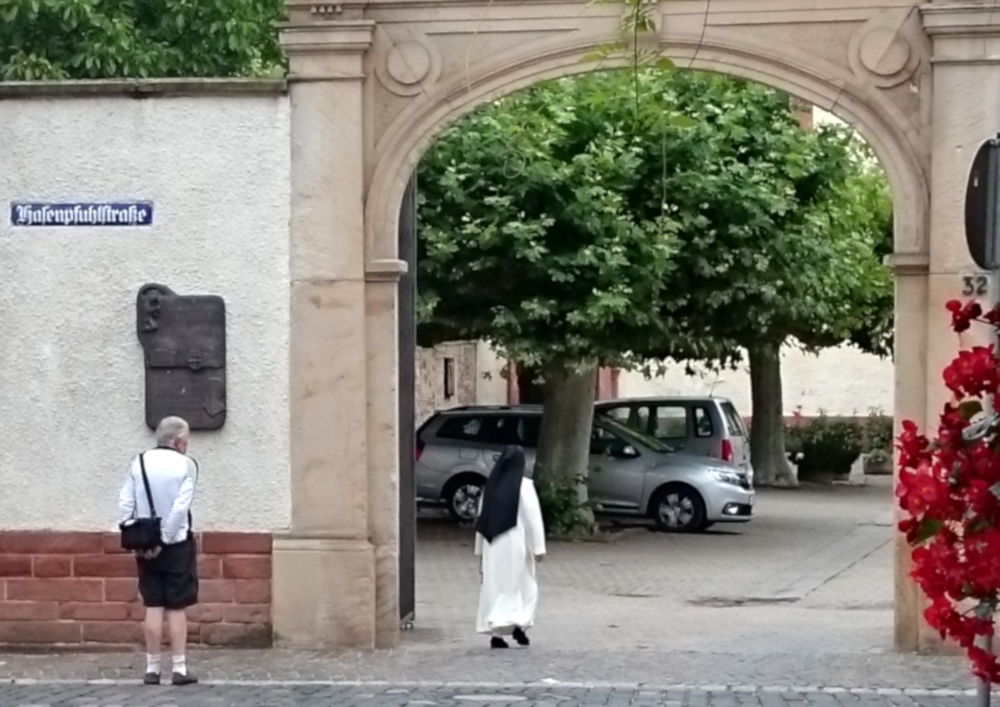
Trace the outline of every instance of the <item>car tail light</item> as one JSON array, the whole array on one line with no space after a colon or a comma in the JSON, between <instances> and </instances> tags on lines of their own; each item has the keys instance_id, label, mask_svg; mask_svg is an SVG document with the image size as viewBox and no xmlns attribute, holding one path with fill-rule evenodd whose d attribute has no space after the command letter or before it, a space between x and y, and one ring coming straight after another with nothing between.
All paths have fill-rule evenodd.
<instances>
[{"instance_id":1,"label":"car tail light","mask_svg":"<svg viewBox=\"0 0 1000 707\"><path fill-rule=\"evenodd\" d=\"M416 444L415 455L415 460L419 461L424 450L425 445L422 440L417 440Z\"/></svg>"},{"instance_id":2,"label":"car tail light","mask_svg":"<svg viewBox=\"0 0 1000 707\"><path fill-rule=\"evenodd\" d=\"M734 460L734 452L731 440L727 439L723 439L721 446L721 459L726 462L732 463Z\"/></svg>"}]
</instances>

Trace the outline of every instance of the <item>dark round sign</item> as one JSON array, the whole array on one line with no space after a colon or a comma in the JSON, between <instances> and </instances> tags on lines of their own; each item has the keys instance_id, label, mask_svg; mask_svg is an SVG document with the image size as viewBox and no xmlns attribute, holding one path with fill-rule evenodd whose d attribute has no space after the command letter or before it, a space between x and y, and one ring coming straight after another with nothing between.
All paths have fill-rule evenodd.
<instances>
[{"instance_id":1,"label":"dark round sign","mask_svg":"<svg viewBox=\"0 0 1000 707\"><path fill-rule=\"evenodd\" d=\"M973 162L967 186L965 206L965 223L967 244L972 257L978 266L987 270L1000 269L1000 223L998 223L998 192L1000 182L1000 139L996 138L987 141L980 147Z\"/></svg>"}]
</instances>

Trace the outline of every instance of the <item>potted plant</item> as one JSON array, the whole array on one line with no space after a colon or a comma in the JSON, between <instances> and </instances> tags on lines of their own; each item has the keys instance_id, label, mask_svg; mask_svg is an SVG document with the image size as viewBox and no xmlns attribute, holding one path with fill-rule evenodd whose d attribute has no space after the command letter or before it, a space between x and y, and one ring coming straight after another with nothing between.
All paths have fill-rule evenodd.
<instances>
[{"instance_id":1,"label":"potted plant","mask_svg":"<svg viewBox=\"0 0 1000 707\"><path fill-rule=\"evenodd\" d=\"M853 464L860 456L863 448L861 431L855 423L842 420L832 420L822 411L819 416L808 425L798 428L794 434L796 438L795 445L798 449L800 478L816 480L825 480L832 476L833 480L845 480L849 477Z\"/></svg>"},{"instance_id":2,"label":"potted plant","mask_svg":"<svg viewBox=\"0 0 1000 707\"><path fill-rule=\"evenodd\" d=\"M892 473L892 448L893 422L891 417L885 416L880 409L872 409L865 424L864 431L864 443L866 452L864 467L865 473L869 475L888 475Z\"/></svg>"}]
</instances>

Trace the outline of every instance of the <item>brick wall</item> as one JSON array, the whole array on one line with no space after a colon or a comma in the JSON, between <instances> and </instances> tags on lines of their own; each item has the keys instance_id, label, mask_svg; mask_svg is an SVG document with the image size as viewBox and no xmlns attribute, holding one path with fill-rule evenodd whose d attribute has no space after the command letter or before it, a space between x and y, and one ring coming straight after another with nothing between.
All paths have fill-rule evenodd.
<instances>
[{"instance_id":1,"label":"brick wall","mask_svg":"<svg viewBox=\"0 0 1000 707\"><path fill-rule=\"evenodd\" d=\"M144 611L138 599L135 561L132 555L121 551L117 533L0 531L0 645L8 647L44 644L139 644L142 639L141 621ZM195 643L231 646L265 646L271 644L270 594L271 584L271 538L270 534L207 532L198 534L200 589L200 603L189 610L189 639Z\"/></svg>"}]
</instances>

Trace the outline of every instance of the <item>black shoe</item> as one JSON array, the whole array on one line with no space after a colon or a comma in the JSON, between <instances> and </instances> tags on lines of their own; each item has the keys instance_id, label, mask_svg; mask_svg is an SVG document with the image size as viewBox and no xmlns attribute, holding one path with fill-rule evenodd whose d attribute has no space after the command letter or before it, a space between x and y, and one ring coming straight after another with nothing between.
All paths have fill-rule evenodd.
<instances>
[{"instance_id":1,"label":"black shoe","mask_svg":"<svg viewBox=\"0 0 1000 707\"><path fill-rule=\"evenodd\" d=\"M507 643L503 638L497 637L492 637L490 643L491 649L505 649L509 647Z\"/></svg>"},{"instance_id":2,"label":"black shoe","mask_svg":"<svg viewBox=\"0 0 1000 707\"><path fill-rule=\"evenodd\" d=\"M174 672L172 676L172 685L179 686L199 683L197 677L190 673L182 674Z\"/></svg>"},{"instance_id":3,"label":"black shoe","mask_svg":"<svg viewBox=\"0 0 1000 707\"><path fill-rule=\"evenodd\" d=\"M160 673L148 672L144 674L143 683L145 685L160 685L161 681Z\"/></svg>"},{"instance_id":4,"label":"black shoe","mask_svg":"<svg viewBox=\"0 0 1000 707\"><path fill-rule=\"evenodd\" d=\"M527 635L524 630L519 627L514 629L512 636L518 645L526 647L530 645L530 641Z\"/></svg>"}]
</instances>

